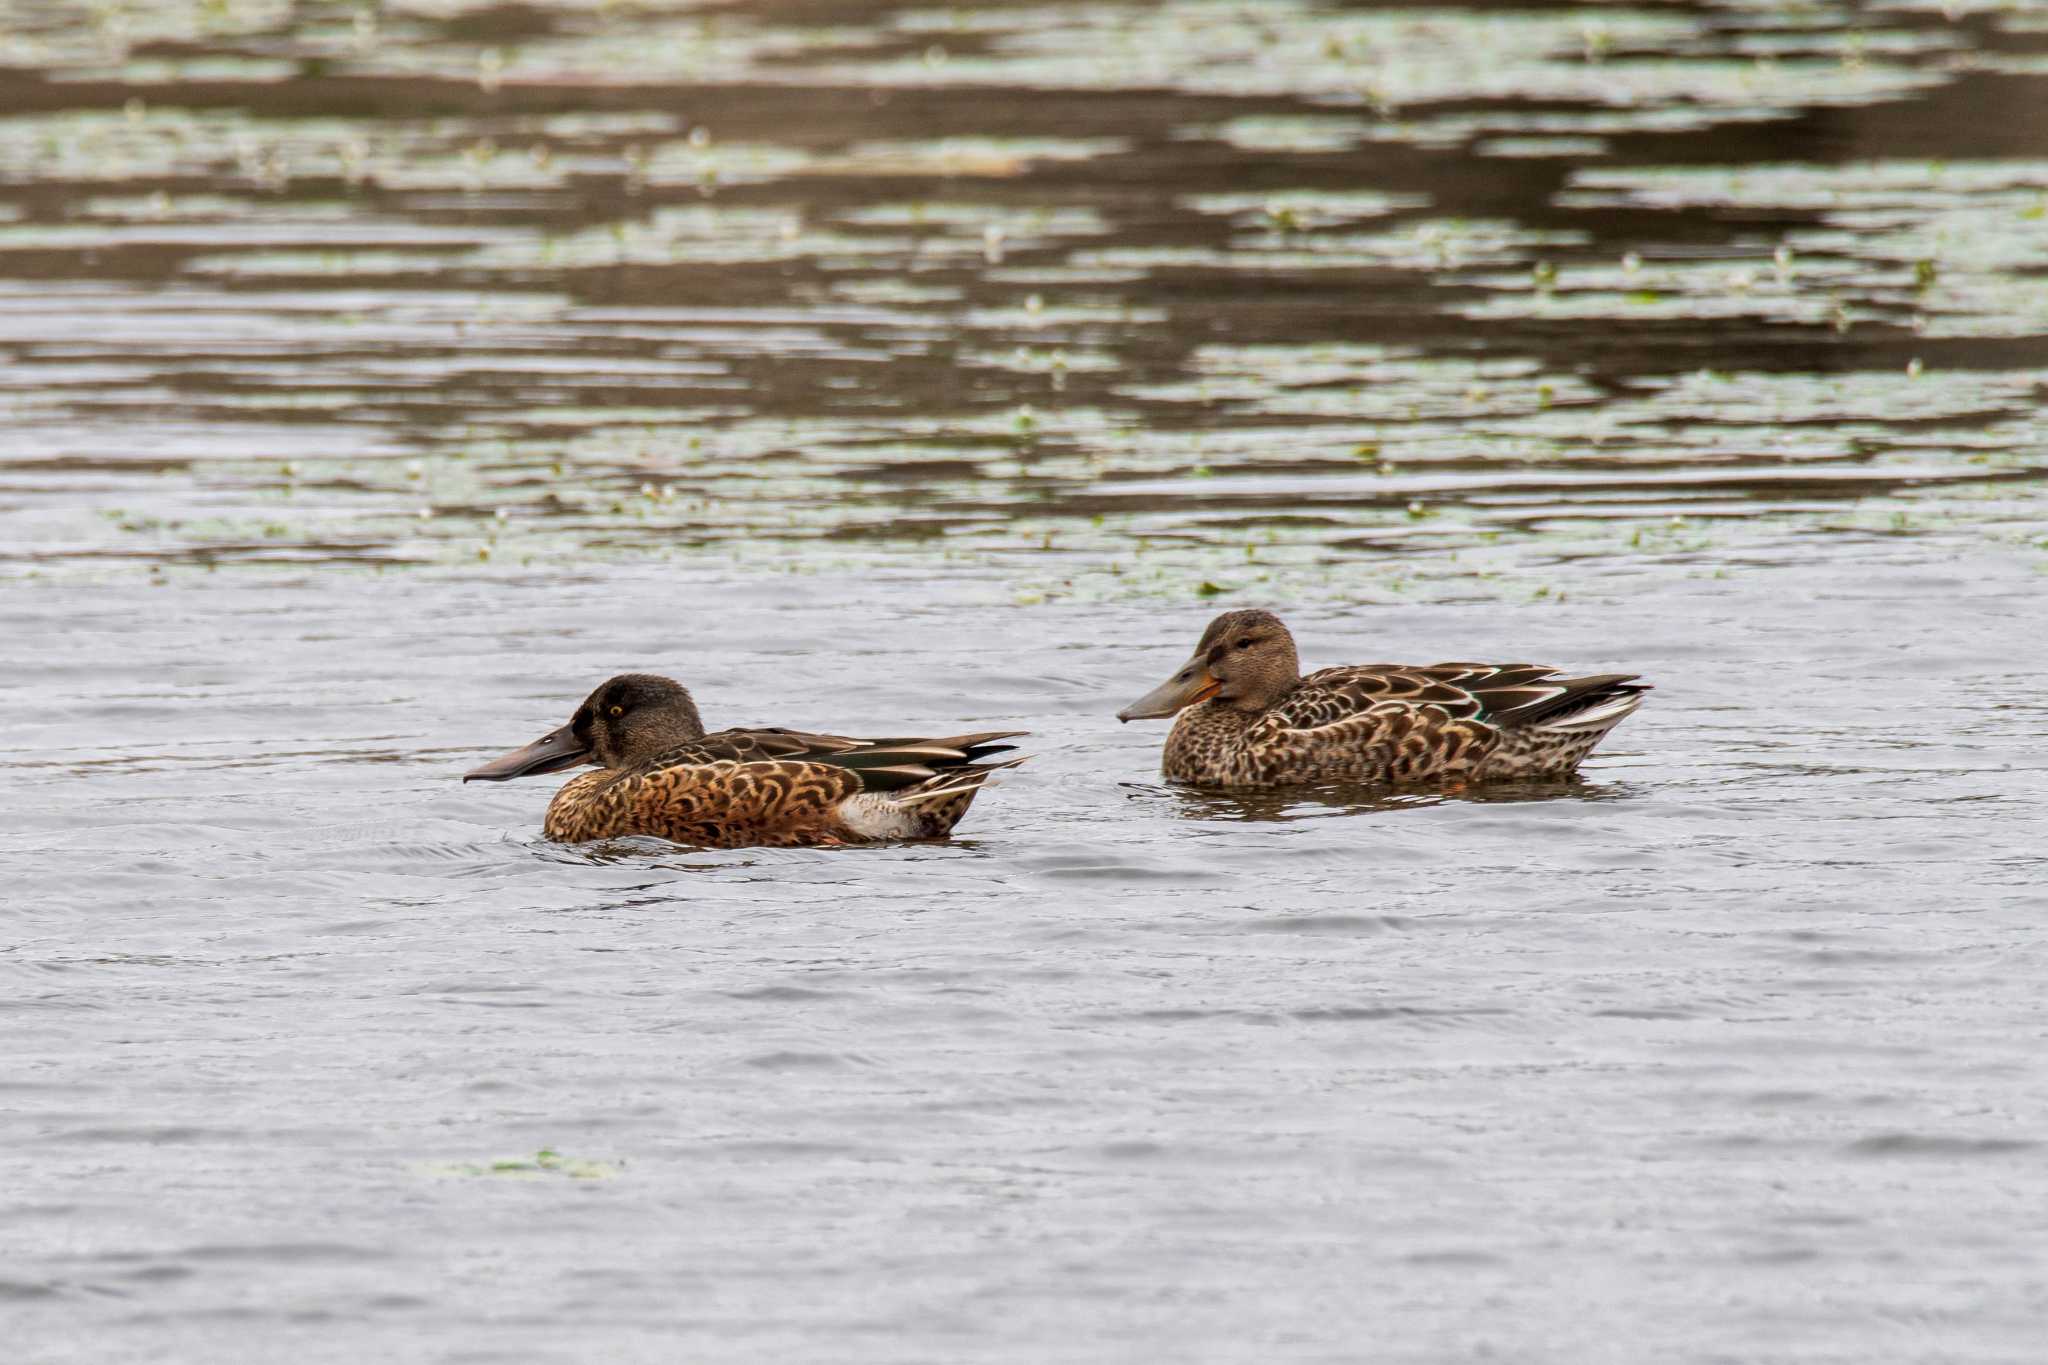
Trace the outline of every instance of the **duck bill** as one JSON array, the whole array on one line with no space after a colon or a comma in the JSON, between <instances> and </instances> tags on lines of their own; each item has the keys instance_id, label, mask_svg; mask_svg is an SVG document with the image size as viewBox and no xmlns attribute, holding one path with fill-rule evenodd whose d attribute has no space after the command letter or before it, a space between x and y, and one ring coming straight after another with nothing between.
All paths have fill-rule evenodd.
<instances>
[{"instance_id":1,"label":"duck bill","mask_svg":"<svg viewBox=\"0 0 2048 1365\"><path fill-rule=\"evenodd\" d=\"M1187 707L1208 700L1219 692L1222 684L1211 675L1204 659L1193 660L1166 682L1117 713L1118 719L1126 723L1133 720L1171 717Z\"/></svg>"},{"instance_id":2,"label":"duck bill","mask_svg":"<svg viewBox=\"0 0 2048 1365\"><path fill-rule=\"evenodd\" d=\"M556 772L582 764L590 758L590 750L576 739L570 727L565 725L528 745L497 758L465 774L462 781L480 780L501 781Z\"/></svg>"}]
</instances>

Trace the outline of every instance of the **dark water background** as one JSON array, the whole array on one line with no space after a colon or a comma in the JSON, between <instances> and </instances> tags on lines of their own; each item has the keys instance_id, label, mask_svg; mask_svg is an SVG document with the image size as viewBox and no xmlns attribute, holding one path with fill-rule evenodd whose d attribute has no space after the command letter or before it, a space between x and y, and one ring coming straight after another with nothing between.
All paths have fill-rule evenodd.
<instances>
[{"instance_id":1,"label":"dark water background","mask_svg":"<svg viewBox=\"0 0 2048 1365\"><path fill-rule=\"evenodd\" d=\"M2045 1324L2048 650L2048 7L1965 3L1376 8L1298 4L50 4L0 0L0 1306L11 1361L2035 1361ZM1311 663L1508 656L1648 674L1659 690L1574 782L1442 796L1341 791L1229 799L1157 783L1158 728L1114 723L1224 605L1284 608ZM823 853L540 843L547 783L461 788L460 771L559 722L596 680L627 667L683 677L714 725L1033 730L1034 761L981 799L951 845Z\"/></svg>"}]
</instances>

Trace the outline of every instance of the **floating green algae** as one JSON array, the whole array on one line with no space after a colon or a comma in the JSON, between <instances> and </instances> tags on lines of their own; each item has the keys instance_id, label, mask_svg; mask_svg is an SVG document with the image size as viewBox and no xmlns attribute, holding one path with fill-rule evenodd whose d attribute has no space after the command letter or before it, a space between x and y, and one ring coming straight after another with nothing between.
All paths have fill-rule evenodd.
<instances>
[{"instance_id":1,"label":"floating green algae","mask_svg":"<svg viewBox=\"0 0 2048 1365\"><path fill-rule=\"evenodd\" d=\"M550 1148L542 1148L529 1156L507 1157L475 1162L444 1162L424 1163L418 1168L424 1173L441 1177L534 1180L557 1178L576 1180L607 1180L617 1178L624 1170L625 1162L566 1156Z\"/></svg>"}]
</instances>

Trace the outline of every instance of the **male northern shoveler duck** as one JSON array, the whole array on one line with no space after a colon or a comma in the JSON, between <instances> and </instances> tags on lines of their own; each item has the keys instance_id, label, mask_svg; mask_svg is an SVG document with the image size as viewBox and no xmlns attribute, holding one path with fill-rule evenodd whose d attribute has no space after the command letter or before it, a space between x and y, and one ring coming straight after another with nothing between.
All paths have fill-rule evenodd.
<instances>
[{"instance_id":1,"label":"male northern shoveler duck","mask_svg":"<svg viewBox=\"0 0 2048 1365\"><path fill-rule=\"evenodd\" d=\"M612 678L590 694L566 725L465 775L464 780L501 780L546 774L593 762L599 770L577 775L559 789L546 811L544 835L568 843L629 835L652 835L703 847L814 846L945 837L992 774L1023 760L983 761L1015 747L999 742L1025 732L1001 732L938 738L858 739L777 728L731 729L707 735L690 692L673 680L653 675L627 674Z\"/></svg>"},{"instance_id":2,"label":"male northern shoveler duck","mask_svg":"<svg viewBox=\"0 0 2048 1365\"><path fill-rule=\"evenodd\" d=\"M1277 616L1266 610L1242 610L1221 614L1206 629L1191 660L1168 681L1117 714L1122 721L1179 715L1165 746L1162 772L1170 780L1224 788L1334 782L1393 783L1547 777L1569 774L1612 728L1636 710L1647 687L1629 674L1563 677L1552 667L1524 664L1363 665L1328 668L1302 677L1293 636Z\"/></svg>"}]
</instances>

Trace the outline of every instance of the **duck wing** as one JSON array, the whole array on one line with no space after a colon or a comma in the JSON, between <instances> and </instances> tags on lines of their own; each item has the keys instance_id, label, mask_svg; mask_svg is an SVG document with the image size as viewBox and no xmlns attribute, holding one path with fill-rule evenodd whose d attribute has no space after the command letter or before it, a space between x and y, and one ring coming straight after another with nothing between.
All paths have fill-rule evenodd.
<instances>
[{"instance_id":1,"label":"duck wing","mask_svg":"<svg viewBox=\"0 0 2048 1365\"><path fill-rule=\"evenodd\" d=\"M1383 730L1394 717L1409 717L1426 709L1449 721L1464 721L1501 731L1535 727L1566 728L1619 706L1633 707L1636 697L1648 688L1632 675L1561 676L1555 667L1522 663L1496 664L1458 662L1419 666L1378 664L1330 668L1308 675L1260 721L1285 734L1313 732L1322 743L1340 743L1336 730L1355 730L1362 740Z\"/></svg>"},{"instance_id":2,"label":"duck wing","mask_svg":"<svg viewBox=\"0 0 2048 1365\"><path fill-rule=\"evenodd\" d=\"M1553 667L1527 664L1497 665L1454 663L1413 670L1439 686L1450 686L1468 695L1477 707L1474 718L1502 729L1587 729L1631 712L1651 685L1638 682L1639 675L1609 674L1566 677Z\"/></svg>"},{"instance_id":3,"label":"duck wing","mask_svg":"<svg viewBox=\"0 0 2048 1365\"><path fill-rule=\"evenodd\" d=\"M833 785L843 785L847 774L855 780L849 791L887 791L909 786L980 764L1015 747L1000 741L1021 737L1027 732L987 732L947 737L856 738L773 727L723 730L662 753L645 766L654 771L726 762L791 764L832 769L841 775Z\"/></svg>"}]
</instances>

